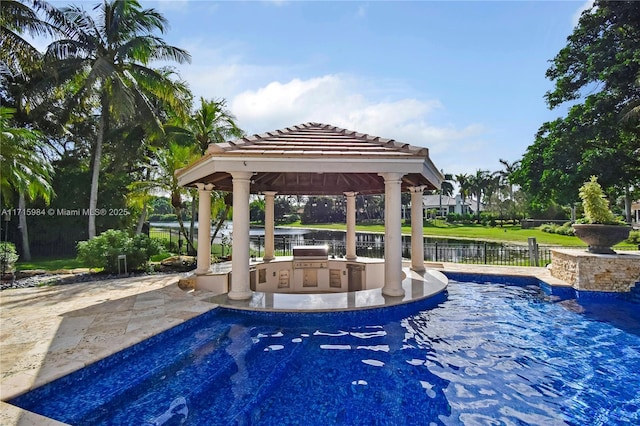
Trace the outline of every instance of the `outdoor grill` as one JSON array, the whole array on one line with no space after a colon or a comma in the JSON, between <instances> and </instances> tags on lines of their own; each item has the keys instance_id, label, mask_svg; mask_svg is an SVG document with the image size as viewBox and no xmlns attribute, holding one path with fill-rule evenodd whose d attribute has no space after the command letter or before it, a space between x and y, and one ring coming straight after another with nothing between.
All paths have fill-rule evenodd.
<instances>
[{"instance_id":1,"label":"outdoor grill","mask_svg":"<svg viewBox=\"0 0 640 426\"><path fill-rule=\"evenodd\" d=\"M327 268L328 256L328 246L324 245L316 245L312 246L297 246L293 247L293 269L310 269Z\"/></svg>"}]
</instances>

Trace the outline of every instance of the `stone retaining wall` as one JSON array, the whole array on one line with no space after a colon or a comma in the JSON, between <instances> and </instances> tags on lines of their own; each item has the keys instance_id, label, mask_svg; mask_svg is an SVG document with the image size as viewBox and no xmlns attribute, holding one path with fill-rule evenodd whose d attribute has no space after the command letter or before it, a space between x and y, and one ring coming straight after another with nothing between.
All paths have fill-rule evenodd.
<instances>
[{"instance_id":1,"label":"stone retaining wall","mask_svg":"<svg viewBox=\"0 0 640 426\"><path fill-rule=\"evenodd\" d=\"M615 255L604 255L588 253L584 250L551 249L551 275L570 284L577 290L601 291L606 292L629 292L640 280L640 253L634 252L620 252Z\"/></svg>"}]
</instances>

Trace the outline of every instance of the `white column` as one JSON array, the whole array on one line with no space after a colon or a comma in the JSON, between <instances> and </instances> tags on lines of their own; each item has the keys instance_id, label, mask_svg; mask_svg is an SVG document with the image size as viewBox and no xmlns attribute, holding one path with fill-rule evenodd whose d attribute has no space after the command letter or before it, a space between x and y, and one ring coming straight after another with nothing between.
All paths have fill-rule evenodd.
<instances>
[{"instance_id":1,"label":"white column","mask_svg":"<svg viewBox=\"0 0 640 426\"><path fill-rule=\"evenodd\" d=\"M275 231L274 220L274 197L276 192L272 191L264 192L265 200L265 252L263 258L264 261L269 261L274 259L274 235Z\"/></svg>"},{"instance_id":2,"label":"white column","mask_svg":"<svg viewBox=\"0 0 640 426\"><path fill-rule=\"evenodd\" d=\"M357 258L356 251L356 196L357 192L345 192L346 200L346 260L354 260Z\"/></svg>"},{"instance_id":3,"label":"white column","mask_svg":"<svg viewBox=\"0 0 640 426\"><path fill-rule=\"evenodd\" d=\"M249 264L249 231L250 227L249 206L250 184L251 172L232 172L233 184L233 213L232 218L233 222L232 235L232 273L231 288L228 294L229 299L236 300L241 300L250 298L252 294L250 289Z\"/></svg>"},{"instance_id":4,"label":"white column","mask_svg":"<svg viewBox=\"0 0 640 426\"><path fill-rule=\"evenodd\" d=\"M410 187L411 197L411 228L412 232L411 237L411 258L412 264L411 268L415 271L420 272L425 270L424 263L424 247L423 224L423 186Z\"/></svg>"},{"instance_id":5,"label":"white column","mask_svg":"<svg viewBox=\"0 0 640 426\"><path fill-rule=\"evenodd\" d=\"M385 295L397 297L404 296L404 291L402 287L402 251L401 228L401 179L404 174L400 173L379 173L385 179L385 282L381 292Z\"/></svg>"},{"instance_id":6,"label":"white column","mask_svg":"<svg viewBox=\"0 0 640 426\"><path fill-rule=\"evenodd\" d=\"M210 271L211 263L211 192L214 186L213 184L197 183L199 203L198 208L198 231L197 254L197 267L195 271L196 276L206 274Z\"/></svg>"}]
</instances>

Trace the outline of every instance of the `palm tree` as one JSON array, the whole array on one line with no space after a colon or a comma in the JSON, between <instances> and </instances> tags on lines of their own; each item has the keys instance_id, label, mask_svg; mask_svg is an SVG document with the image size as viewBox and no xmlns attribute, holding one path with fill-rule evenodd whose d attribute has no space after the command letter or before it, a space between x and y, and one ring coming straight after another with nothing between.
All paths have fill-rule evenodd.
<instances>
[{"instance_id":1,"label":"palm tree","mask_svg":"<svg viewBox=\"0 0 640 426\"><path fill-rule=\"evenodd\" d=\"M236 125L236 118L226 109L226 100L206 100L201 96L199 108L191 115L185 119L176 116L165 128L165 132L181 143L196 146L202 156L211 143L221 143L231 138L239 138L244 136L244 132ZM231 208L232 200L232 194L225 194L215 191L212 198L213 202L218 204L214 210L224 208L210 240L214 240L225 221ZM192 201L192 208L190 233L193 239L197 201L195 195Z\"/></svg>"},{"instance_id":2,"label":"palm tree","mask_svg":"<svg viewBox=\"0 0 640 426\"><path fill-rule=\"evenodd\" d=\"M19 202L18 209L24 209L26 205L26 200L41 197L48 203L53 193L51 184L53 169L50 163L42 154L42 141L40 133L31 129L11 127L10 122L15 110L0 106L0 140L2 140L2 148L0 152L0 189L2 200L6 203L10 201L14 193L18 193ZM18 214L22 238L22 256L24 260L30 260L31 258L26 218L26 214Z\"/></svg>"},{"instance_id":3,"label":"palm tree","mask_svg":"<svg viewBox=\"0 0 640 426\"><path fill-rule=\"evenodd\" d=\"M167 147L161 148L152 148L153 154L153 159L149 169L154 171L150 178L143 181L135 182L131 187L132 190L141 194L147 194L154 190L158 190L168 192L171 198L171 204L177 217L181 232L188 244L188 251L192 252L196 251L192 240L186 230L182 217L182 212L184 205L182 198L186 190L179 186L175 172L199 158L200 154L196 150L194 146L189 146L181 145L175 142L170 142Z\"/></svg>"},{"instance_id":4,"label":"palm tree","mask_svg":"<svg viewBox=\"0 0 640 426\"><path fill-rule=\"evenodd\" d=\"M482 196L487 186L490 179L490 172L483 170L477 170L475 175L469 176L469 185L470 193L476 196L476 205L477 209L476 211L478 221L480 218L480 205Z\"/></svg>"},{"instance_id":5,"label":"palm tree","mask_svg":"<svg viewBox=\"0 0 640 426\"><path fill-rule=\"evenodd\" d=\"M459 190L461 197L463 205L470 193L470 175L464 174L459 174L455 175L455 180L459 185Z\"/></svg>"},{"instance_id":6,"label":"palm tree","mask_svg":"<svg viewBox=\"0 0 640 426\"><path fill-rule=\"evenodd\" d=\"M197 145L201 154L204 154L211 143L221 143L233 138L239 138L245 135L235 122L236 118L228 111L225 99L215 100L206 100L201 96L199 107L195 112L185 119L178 117L170 121L165 128L166 133L172 133L175 138L183 143L193 143Z\"/></svg>"},{"instance_id":7,"label":"palm tree","mask_svg":"<svg viewBox=\"0 0 640 426\"><path fill-rule=\"evenodd\" d=\"M503 159L499 159L499 161L505 168L495 173L500 177L501 183L507 185L509 189L509 199L512 200L513 198L513 176L516 171L519 167L520 161L509 162Z\"/></svg>"},{"instance_id":8,"label":"palm tree","mask_svg":"<svg viewBox=\"0 0 640 426\"><path fill-rule=\"evenodd\" d=\"M50 36L55 34L57 28L39 17L37 11L42 10L51 13L54 9L44 1L34 0L28 3L33 4L33 9L24 2L13 0L3 0L0 4L0 74L15 77L25 74L29 70L39 67L42 54L23 36Z\"/></svg>"},{"instance_id":9,"label":"palm tree","mask_svg":"<svg viewBox=\"0 0 640 426\"><path fill-rule=\"evenodd\" d=\"M68 111L94 102L99 112L99 119L96 140L92 148L92 174L89 207L90 211L96 211L98 199L98 188L103 146L112 119L129 120L136 118L149 125L161 129L154 106L154 101L166 102L176 110L181 110L181 97L176 95L174 82L163 72L147 67L154 60L172 61L183 63L190 61L190 56L186 51L169 45L153 33L157 31L163 33L167 27L167 20L154 9L143 9L136 0L104 1L94 8L99 11L97 19L78 6L71 6L61 9L63 20L62 30L66 37L49 44L45 57L45 62L58 85L64 85L68 93ZM89 215L88 234L90 239L96 236L95 215Z\"/></svg>"},{"instance_id":10,"label":"palm tree","mask_svg":"<svg viewBox=\"0 0 640 426\"><path fill-rule=\"evenodd\" d=\"M640 131L640 98L636 98L629 101L624 107L621 112L621 122L628 125L637 132ZM635 84L636 88L640 88L640 71L636 76Z\"/></svg>"}]
</instances>

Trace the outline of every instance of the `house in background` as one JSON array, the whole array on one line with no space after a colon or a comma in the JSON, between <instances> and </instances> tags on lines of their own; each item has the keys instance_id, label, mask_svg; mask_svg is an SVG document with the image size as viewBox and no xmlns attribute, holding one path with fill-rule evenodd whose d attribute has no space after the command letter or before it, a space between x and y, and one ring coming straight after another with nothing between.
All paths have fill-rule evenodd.
<instances>
[{"instance_id":1,"label":"house in background","mask_svg":"<svg viewBox=\"0 0 640 426\"><path fill-rule=\"evenodd\" d=\"M640 200L631 203L631 219L632 225L634 229L640 229Z\"/></svg>"},{"instance_id":2,"label":"house in background","mask_svg":"<svg viewBox=\"0 0 640 426\"><path fill-rule=\"evenodd\" d=\"M463 204L461 196L459 194L454 197L436 194L434 195L423 195L423 209L427 212L435 209L437 216L445 216L450 213L465 214L475 214L476 204L475 200L470 199L466 199ZM480 210L483 211L483 205L480 203ZM425 212L425 217L429 217L429 214Z\"/></svg>"}]
</instances>

